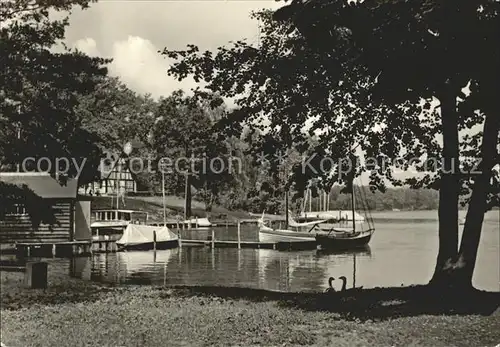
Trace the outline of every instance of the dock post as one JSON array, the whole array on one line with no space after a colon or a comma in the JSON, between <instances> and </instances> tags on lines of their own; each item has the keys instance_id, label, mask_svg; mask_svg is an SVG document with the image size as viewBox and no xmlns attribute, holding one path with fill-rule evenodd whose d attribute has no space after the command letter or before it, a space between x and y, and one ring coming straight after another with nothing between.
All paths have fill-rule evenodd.
<instances>
[{"instance_id":1,"label":"dock post","mask_svg":"<svg viewBox=\"0 0 500 347\"><path fill-rule=\"evenodd\" d=\"M215 231L216 230L212 229L212 249L216 248L215 247Z\"/></svg>"},{"instance_id":2,"label":"dock post","mask_svg":"<svg viewBox=\"0 0 500 347\"><path fill-rule=\"evenodd\" d=\"M181 236L181 231L179 223L179 221L177 221L177 229L178 243L179 247L182 247Z\"/></svg>"},{"instance_id":3,"label":"dock post","mask_svg":"<svg viewBox=\"0 0 500 347\"><path fill-rule=\"evenodd\" d=\"M56 253L56 244L52 244L52 257L55 257Z\"/></svg>"},{"instance_id":4,"label":"dock post","mask_svg":"<svg viewBox=\"0 0 500 347\"><path fill-rule=\"evenodd\" d=\"M47 289L47 272L48 264L45 262L27 262L26 267L24 281L25 285L33 289Z\"/></svg>"},{"instance_id":5,"label":"dock post","mask_svg":"<svg viewBox=\"0 0 500 347\"><path fill-rule=\"evenodd\" d=\"M156 230L153 230L153 248L155 252L156 250L156 245L157 239Z\"/></svg>"},{"instance_id":6,"label":"dock post","mask_svg":"<svg viewBox=\"0 0 500 347\"><path fill-rule=\"evenodd\" d=\"M241 224L239 220L238 221L237 228L238 244L238 249L241 249L241 239L240 235L241 229Z\"/></svg>"}]
</instances>

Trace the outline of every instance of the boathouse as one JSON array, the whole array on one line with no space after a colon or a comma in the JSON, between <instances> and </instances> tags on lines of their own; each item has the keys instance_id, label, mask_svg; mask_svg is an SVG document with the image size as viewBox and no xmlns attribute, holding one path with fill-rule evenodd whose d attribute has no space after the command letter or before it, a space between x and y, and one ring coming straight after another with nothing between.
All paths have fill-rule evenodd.
<instances>
[{"instance_id":1,"label":"boathouse","mask_svg":"<svg viewBox=\"0 0 500 347\"><path fill-rule=\"evenodd\" d=\"M48 174L35 172L21 173L15 173L0 173L0 182L21 186L25 185L45 201L49 203L52 207L56 221L55 225L41 224L36 228L34 228L24 205L18 204L8 210L4 211L4 218L0 222L0 244L13 244L19 242L35 242L50 243L91 239L90 228L90 199L80 198L77 194L78 183L76 179L68 179L64 186Z\"/></svg>"}]
</instances>

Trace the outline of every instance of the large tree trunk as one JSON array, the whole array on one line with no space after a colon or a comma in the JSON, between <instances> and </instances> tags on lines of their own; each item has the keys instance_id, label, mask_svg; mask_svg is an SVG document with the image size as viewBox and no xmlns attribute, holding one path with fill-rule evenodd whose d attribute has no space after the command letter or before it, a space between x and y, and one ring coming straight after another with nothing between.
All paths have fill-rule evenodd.
<instances>
[{"instance_id":1,"label":"large tree trunk","mask_svg":"<svg viewBox=\"0 0 500 347\"><path fill-rule=\"evenodd\" d=\"M447 274L449 267L456 259L458 248L458 212L460 185L460 179L457 172L459 164L459 147L458 122L456 108L456 96L452 93L445 93L440 97L443 140L443 162L441 180L439 194L439 209L438 213L439 221L439 250L434 275L431 281L432 284L444 284L448 282Z\"/></svg>"},{"instance_id":2,"label":"large tree trunk","mask_svg":"<svg viewBox=\"0 0 500 347\"><path fill-rule=\"evenodd\" d=\"M186 174L185 183L185 203L184 216L185 220L190 219L188 218L192 216L191 202L192 198L191 189L191 182L190 178L191 176L188 171Z\"/></svg>"},{"instance_id":3,"label":"large tree trunk","mask_svg":"<svg viewBox=\"0 0 500 347\"><path fill-rule=\"evenodd\" d=\"M487 205L487 195L489 191L492 174L492 170L496 163L498 156L497 149L500 126L500 117L495 114L488 114L485 120L481 153L481 164L480 166L481 174L476 177L474 183L461 242L457 261L453 267L456 279L459 285L465 288L472 288L472 279L477 257L483 221Z\"/></svg>"}]
</instances>

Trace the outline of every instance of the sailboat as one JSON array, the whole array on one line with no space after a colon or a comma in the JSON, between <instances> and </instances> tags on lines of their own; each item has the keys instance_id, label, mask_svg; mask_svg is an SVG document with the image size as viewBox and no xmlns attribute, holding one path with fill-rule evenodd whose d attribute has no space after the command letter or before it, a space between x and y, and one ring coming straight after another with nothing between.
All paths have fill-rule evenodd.
<instances>
[{"instance_id":1,"label":"sailboat","mask_svg":"<svg viewBox=\"0 0 500 347\"><path fill-rule=\"evenodd\" d=\"M288 192L285 192L286 217L284 229L278 228L279 229L274 229L268 226L264 219L264 212L258 222L259 228L259 242L276 242L299 241L315 241L315 235L312 230L317 230L318 225L326 221L325 220L321 220L310 222L300 223L294 220L288 208Z\"/></svg>"},{"instance_id":2,"label":"sailboat","mask_svg":"<svg viewBox=\"0 0 500 347\"><path fill-rule=\"evenodd\" d=\"M166 226L160 227L148 225L133 224L129 224L124 231L122 236L116 243L120 250L142 250L163 249L176 248L179 244L178 236L174 233Z\"/></svg>"},{"instance_id":3,"label":"sailboat","mask_svg":"<svg viewBox=\"0 0 500 347\"><path fill-rule=\"evenodd\" d=\"M366 246L370 241L375 230L371 216L371 214L368 219L368 223L364 224L364 219L360 223L356 217L355 206L355 186L352 184L351 201L351 220L352 222L346 225L333 225L328 229L316 234L316 240L321 248L326 249L349 249ZM366 208L365 212L369 212ZM363 203L363 206L367 208Z\"/></svg>"},{"instance_id":4,"label":"sailboat","mask_svg":"<svg viewBox=\"0 0 500 347\"><path fill-rule=\"evenodd\" d=\"M180 222L188 227L198 229L208 229L214 225L205 217L201 218L196 217L183 221L184 222Z\"/></svg>"},{"instance_id":5,"label":"sailboat","mask_svg":"<svg viewBox=\"0 0 500 347\"><path fill-rule=\"evenodd\" d=\"M305 196L302 208L302 211L297 220L300 222L316 221L321 220L325 221L319 225L319 228L323 230L329 230L335 227L341 227L354 222L357 223L361 223L365 221L365 218L361 215L355 212L353 213L347 210L329 210L329 194L325 193L319 196L319 210L315 211L312 210L312 194L310 189L308 188L304 195ZM309 201L309 211L306 211L307 204ZM321 208L323 204L323 209Z\"/></svg>"},{"instance_id":6,"label":"sailboat","mask_svg":"<svg viewBox=\"0 0 500 347\"><path fill-rule=\"evenodd\" d=\"M123 233L120 239L116 241L117 247L121 250L143 250L175 248L179 246L179 237L169 229L166 225L165 187L164 177L162 181L163 191L163 213L164 223L163 227L134 223L128 224Z\"/></svg>"}]
</instances>

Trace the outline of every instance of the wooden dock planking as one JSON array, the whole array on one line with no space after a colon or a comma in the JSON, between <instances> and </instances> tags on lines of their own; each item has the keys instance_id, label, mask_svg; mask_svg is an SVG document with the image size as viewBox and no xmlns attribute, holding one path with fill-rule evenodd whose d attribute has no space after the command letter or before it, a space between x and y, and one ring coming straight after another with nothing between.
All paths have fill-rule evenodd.
<instances>
[{"instance_id":1,"label":"wooden dock planking","mask_svg":"<svg viewBox=\"0 0 500 347\"><path fill-rule=\"evenodd\" d=\"M317 245L316 241L299 241L277 242L270 242L248 241L222 241L216 240L212 242L211 240L187 240L183 239L182 244L186 246L204 246L211 247L211 246L219 248L226 247L228 248L233 247L250 248L265 249L288 250L301 250L316 249Z\"/></svg>"},{"instance_id":2,"label":"wooden dock planking","mask_svg":"<svg viewBox=\"0 0 500 347\"><path fill-rule=\"evenodd\" d=\"M117 240L113 238L109 239L108 237L102 238L99 237L97 240L79 241L43 242L17 243L16 248L18 256L22 257L38 255L66 256L83 255L94 253L110 253L118 251ZM316 240L308 241L299 240L295 241L269 242L251 241L241 241L241 224L248 223L253 223L258 220L247 220L239 220L236 225L238 229L237 232L237 240L216 240L216 231L213 227L208 240L185 240L179 237L179 247L186 246L208 246L214 248L226 247L262 249L289 250L305 250L318 248ZM149 225L156 225L160 226L164 223L149 223ZM175 223L175 228L180 231L179 224ZM167 226L173 222L168 220ZM227 221L225 225L230 225Z\"/></svg>"},{"instance_id":3,"label":"wooden dock planking","mask_svg":"<svg viewBox=\"0 0 500 347\"><path fill-rule=\"evenodd\" d=\"M107 240L102 239L98 240L92 240L92 252L95 253L112 253L117 252L118 247L116 243L117 240Z\"/></svg>"},{"instance_id":4,"label":"wooden dock planking","mask_svg":"<svg viewBox=\"0 0 500 347\"><path fill-rule=\"evenodd\" d=\"M241 219L239 220L233 220L229 221L221 220L217 220L211 221L213 227L217 228L228 227L236 227L240 224L257 224L259 219ZM188 223L178 222L177 221L167 220L165 224L168 228L175 229L179 228L182 229L188 229ZM160 227L164 225L164 223L160 221L155 221L153 222L148 222L147 225L158 226ZM196 229L195 223L191 223L191 229ZM271 222L277 222L276 220Z\"/></svg>"},{"instance_id":5,"label":"wooden dock planking","mask_svg":"<svg viewBox=\"0 0 500 347\"><path fill-rule=\"evenodd\" d=\"M62 257L80 255L87 255L91 253L91 241L60 241L56 242L20 242L16 243L16 251L19 258L34 256L51 256Z\"/></svg>"}]
</instances>

